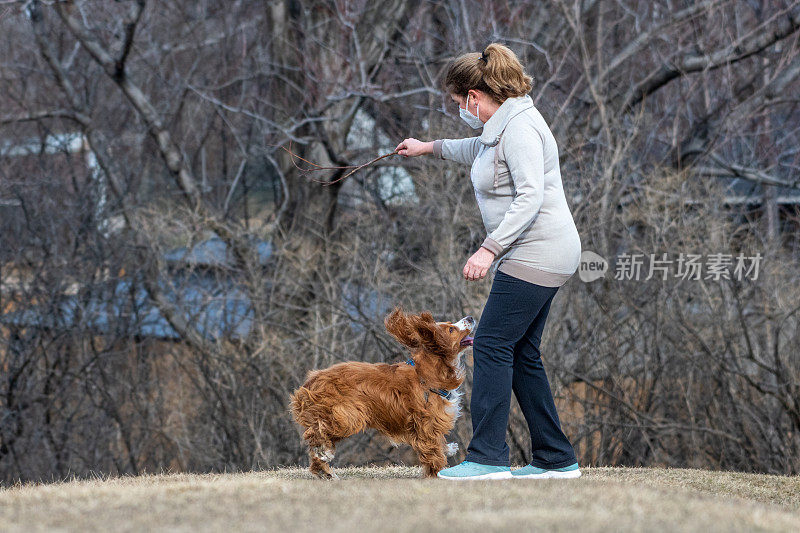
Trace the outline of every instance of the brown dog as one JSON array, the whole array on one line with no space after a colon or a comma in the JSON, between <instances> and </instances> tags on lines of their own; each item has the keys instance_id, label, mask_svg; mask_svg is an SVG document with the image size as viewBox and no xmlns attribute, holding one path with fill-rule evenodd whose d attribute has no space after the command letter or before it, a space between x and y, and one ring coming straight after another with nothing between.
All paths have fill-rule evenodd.
<instances>
[{"instance_id":1,"label":"brown dog","mask_svg":"<svg viewBox=\"0 0 800 533\"><path fill-rule=\"evenodd\" d=\"M460 353L473 342L469 336L475 325L475 320L468 316L455 323L435 321L429 311L419 315L405 314L398 307L384 319L386 330L411 351L411 360L395 364L355 362L340 363L323 370L310 371L305 383L291 395L291 410L295 419L304 429L303 437L308 444L311 472L322 478L336 478L329 465L337 442L367 428L374 428L398 443L407 443L417 452L426 476L433 477L446 466L445 454L452 455L457 451L457 444L446 444L445 437L452 429L459 414L460 393L456 391L464 379Z\"/></svg>"}]
</instances>

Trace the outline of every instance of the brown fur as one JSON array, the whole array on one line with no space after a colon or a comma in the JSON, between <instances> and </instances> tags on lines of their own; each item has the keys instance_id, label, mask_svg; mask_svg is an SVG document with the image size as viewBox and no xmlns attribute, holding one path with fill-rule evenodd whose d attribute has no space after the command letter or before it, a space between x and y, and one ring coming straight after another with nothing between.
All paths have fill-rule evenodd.
<instances>
[{"instance_id":1,"label":"brown fur","mask_svg":"<svg viewBox=\"0 0 800 533\"><path fill-rule=\"evenodd\" d=\"M311 371L305 383L291 395L291 411L296 421L304 428L303 437L308 444L311 472L321 478L336 478L329 465L338 441L368 428L374 428L396 442L408 443L417 452L426 476L433 477L446 466L445 437L454 427L456 413L445 399L428 389L433 388L451 390L456 389L464 382L459 366L459 354L464 348L460 343L470 332L458 329L448 322L435 322L429 311L418 315L405 314L397 307L385 320L386 330L411 351L414 366L405 363L387 364L383 363L347 362L336 364L326 369Z\"/></svg>"}]
</instances>

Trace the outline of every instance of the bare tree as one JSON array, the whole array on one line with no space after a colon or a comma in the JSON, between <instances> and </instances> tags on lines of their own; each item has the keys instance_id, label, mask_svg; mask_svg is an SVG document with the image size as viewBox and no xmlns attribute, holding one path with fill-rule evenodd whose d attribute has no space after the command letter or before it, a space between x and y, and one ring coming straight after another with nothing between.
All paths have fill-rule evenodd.
<instances>
[{"instance_id":1,"label":"bare tree","mask_svg":"<svg viewBox=\"0 0 800 533\"><path fill-rule=\"evenodd\" d=\"M707 0L683 4L605 0L560 0L552 2L344 2L281 0L273 2L26 1L0 5L0 224L0 312L0 472L3 479L40 479L94 471L133 473L162 468L205 471L293 463L304 457L285 403L307 370L341 360L400 361L403 353L382 330L382 312L397 303L444 317L480 314L489 283L465 284L460 266L485 237L465 169L438 161L390 157L339 182L349 169L391 149L406 135L429 139L468 136L440 83L448 60L497 40L512 47L535 78L533 97L560 142L562 177L584 246L612 260L621 253L761 253L764 269L756 280L713 279L571 280L556 299L544 341L545 360L566 428L583 460L598 464L665 464L797 473L799 373L792 349L797 340L798 102L800 2ZM339 460L355 463L410 459L369 433L343 447ZM515 462L529 454L525 423L515 407L509 432ZM463 445L470 439L469 420L461 419L455 433ZM306 173L312 163L339 169Z\"/></svg>"}]
</instances>

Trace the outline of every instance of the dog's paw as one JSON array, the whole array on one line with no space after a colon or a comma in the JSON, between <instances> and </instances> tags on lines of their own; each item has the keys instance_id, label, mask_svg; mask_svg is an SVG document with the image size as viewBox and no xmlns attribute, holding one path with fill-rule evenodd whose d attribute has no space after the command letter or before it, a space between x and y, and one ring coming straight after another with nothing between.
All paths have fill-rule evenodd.
<instances>
[{"instance_id":1,"label":"dog's paw","mask_svg":"<svg viewBox=\"0 0 800 533\"><path fill-rule=\"evenodd\" d=\"M324 462L330 462L334 457L334 451L329 448L316 447L312 447L311 451L314 456Z\"/></svg>"},{"instance_id":2,"label":"dog's paw","mask_svg":"<svg viewBox=\"0 0 800 533\"><path fill-rule=\"evenodd\" d=\"M445 453L447 457L449 457L453 456L458 452L459 448L458 443L454 442L450 443L445 444Z\"/></svg>"}]
</instances>

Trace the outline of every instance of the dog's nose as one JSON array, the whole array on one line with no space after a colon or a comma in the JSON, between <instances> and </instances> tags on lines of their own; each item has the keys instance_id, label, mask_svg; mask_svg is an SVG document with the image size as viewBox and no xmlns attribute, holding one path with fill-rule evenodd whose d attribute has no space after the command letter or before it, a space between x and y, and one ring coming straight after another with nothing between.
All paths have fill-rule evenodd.
<instances>
[{"instance_id":1,"label":"dog's nose","mask_svg":"<svg viewBox=\"0 0 800 533\"><path fill-rule=\"evenodd\" d=\"M465 330L472 331L475 326L475 319L470 316L466 316L461 319L457 322L452 324L460 330L464 331Z\"/></svg>"},{"instance_id":2,"label":"dog's nose","mask_svg":"<svg viewBox=\"0 0 800 533\"><path fill-rule=\"evenodd\" d=\"M471 316L467 316L462 319L471 331L474 328L475 324L475 319Z\"/></svg>"}]
</instances>

